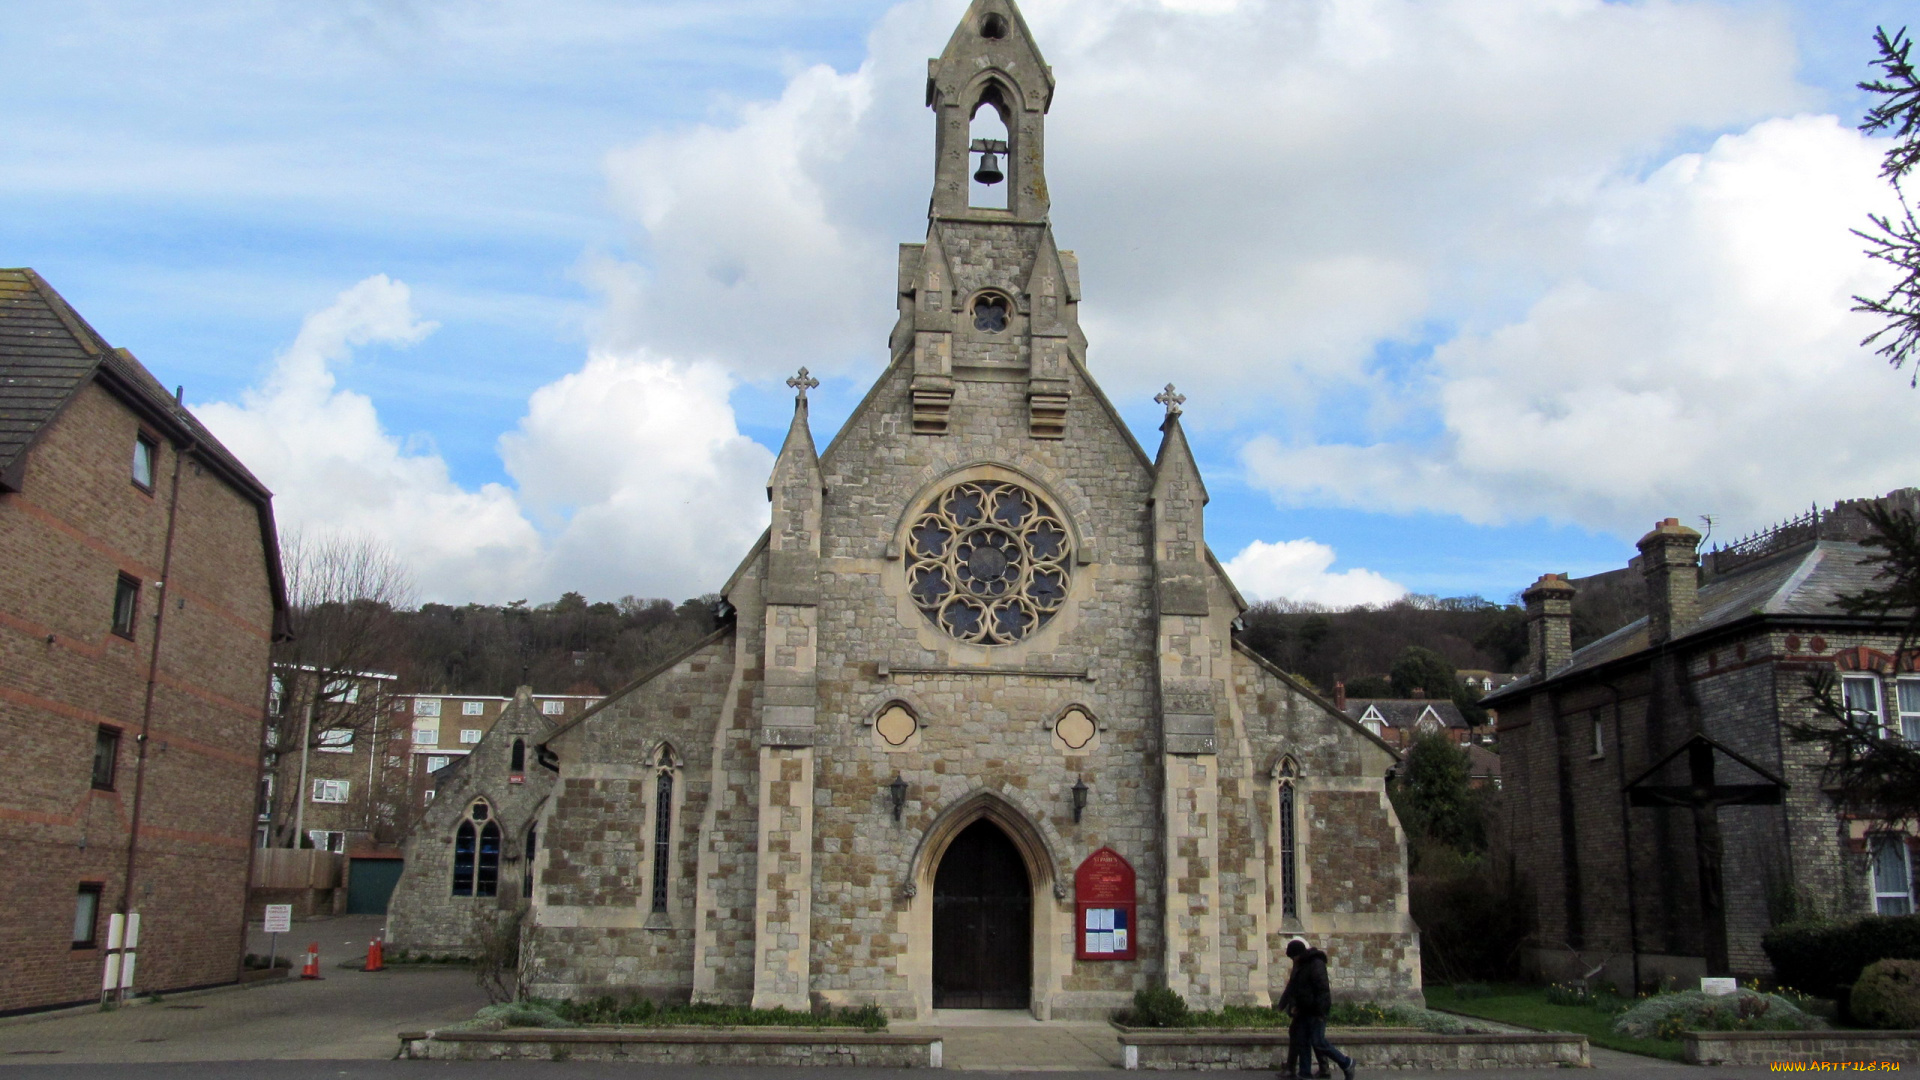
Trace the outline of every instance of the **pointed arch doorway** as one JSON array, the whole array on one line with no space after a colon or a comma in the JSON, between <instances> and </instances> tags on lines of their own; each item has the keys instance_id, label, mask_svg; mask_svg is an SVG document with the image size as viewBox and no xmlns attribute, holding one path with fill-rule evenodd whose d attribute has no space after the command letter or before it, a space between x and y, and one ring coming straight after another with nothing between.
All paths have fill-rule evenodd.
<instances>
[{"instance_id":1,"label":"pointed arch doorway","mask_svg":"<svg viewBox=\"0 0 1920 1080\"><path fill-rule=\"evenodd\" d=\"M1033 890L1024 859L1012 840L995 823L982 817L960 832L942 855L934 880L933 943L933 1004L935 1008L976 1009L1024 1009L1031 1001Z\"/></svg>"}]
</instances>

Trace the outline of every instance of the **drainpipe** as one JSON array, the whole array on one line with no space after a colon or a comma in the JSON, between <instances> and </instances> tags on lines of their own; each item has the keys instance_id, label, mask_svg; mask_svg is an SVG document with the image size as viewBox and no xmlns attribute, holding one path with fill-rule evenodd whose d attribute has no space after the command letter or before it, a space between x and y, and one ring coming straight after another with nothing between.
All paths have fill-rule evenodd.
<instances>
[{"instance_id":1,"label":"drainpipe","mask_svg":"<svg viewBox=\"0 0 1920 1080\"><path fill-rule=\"evenodd\" d=\"M131 915L134 907L137 853L143 812L144 774L149 752L151 724L157 688L158 664L165 622L171 577L171 561L177 520L178 498L182 461L197 449L197 440L190 440L185 447L176 447L163 552L158 610L155 616L140 731L136 739L136 769L122 897L120 908L122 915Z\"/></svg>"}]
</instances>

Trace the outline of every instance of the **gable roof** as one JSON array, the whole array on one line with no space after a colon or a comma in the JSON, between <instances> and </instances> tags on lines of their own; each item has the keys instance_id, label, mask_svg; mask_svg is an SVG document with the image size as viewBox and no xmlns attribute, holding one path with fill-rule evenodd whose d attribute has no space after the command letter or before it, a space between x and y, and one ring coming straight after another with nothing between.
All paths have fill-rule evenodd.
<instances>
[{"instance_id":1,"label":"gable roof","mask_svg":"<svg viewBox=\"0 0 1920 1080\"><path fill-rule=\"evenodd\" d=\"M274 636L286 636L285 586L269 490L214 437L129 351L112 347L37 273L29 268L0 268L0 492L21 490L28 451L84 386L95 381L178 447L192 447L193 456L257 507L274 609Z\"/></svg>"},{"instance_id":2,"label":"gable roof","mask_svg":"<svg viewBox=\"0 0 1920 1080\"><path fill-rule=\"evenodd\" d=\"M1470 727L1454 702L1426 698L1384 699L1348 698L1345 704L1345 713L1356 721L1366 720L1369 711L1376 713L1381 724L1398 729L1412 730L1426 713L1431 712L1443 727L1450 729L1465 729Z\"/></svg>"},{"instance_id":3,"label":"gable roof","mask_svg":"<svg viewBox=\"0 0 1920 1080\"><path fill-rule=\"evenodd\" d=\"M1851 616L1835 602L1840 595L1859 592L1873 586L1878 570L1869 560L1875 552L1862 544L1822 539L1745 566L1709 580L1698 591L1699 618L1671 640L1676 643L1706 635L1750 618L1793 618L1831 620L1861 620L1869 617ZM1570 662L1542 679L1530 672L1482 700L1491 704L1543 684L1649 652L1648 619L1644 616L1573 652Z\"/></svg>"}]
</instances>

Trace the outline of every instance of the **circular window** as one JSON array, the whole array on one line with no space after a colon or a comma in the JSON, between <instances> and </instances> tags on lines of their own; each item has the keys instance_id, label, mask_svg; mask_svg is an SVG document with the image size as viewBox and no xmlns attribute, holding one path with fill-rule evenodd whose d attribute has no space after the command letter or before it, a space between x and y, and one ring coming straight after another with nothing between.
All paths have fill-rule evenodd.
<instances>
[{"instance_id":1,"label":"circular window","mask_svg":"<svg viewBox=\"0 0 1920 1080\"><path fill-rule=\"evenodd\" d=\"M940 628L961 641L990 645L1010 644L1022 640L1046 623L1064 602L1069 580L1070 539L1060 519L1042 499L1018 485L994 481L970 481L946 489L915 521L910 532L907 557L908 588L917 606Z\"/></svg>"},{"instance_id":2,"label":"circular window","mask_svg":"<svg viewBox=\"0 0 1920 1080\"><path fill-rule=\"evenodd\" d=\"M997 333L1006 329L1011 305L1007 297L994 293L985 293L976 298L973 305L974 327L978 330L990 333Z\"/></svg>"}]
</instances>

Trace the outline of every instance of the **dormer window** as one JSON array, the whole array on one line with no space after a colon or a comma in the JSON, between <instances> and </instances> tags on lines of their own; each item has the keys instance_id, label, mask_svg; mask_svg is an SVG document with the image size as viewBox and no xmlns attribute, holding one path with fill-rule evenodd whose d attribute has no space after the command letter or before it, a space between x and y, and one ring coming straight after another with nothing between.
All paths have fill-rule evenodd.
<instances>
[{"instance_id":1,"label":"dormer window","mask_svg":"<svg viewBox=\"0 0 1920 1080\"><path fill-rule=\"evenodd\" d=\"M131 474L132 482L144 491L151 493L154 483L155 464L158 454L158 442L151 436L143 432L137 435L133 451Z\"/></svg>"}]
</instances>

